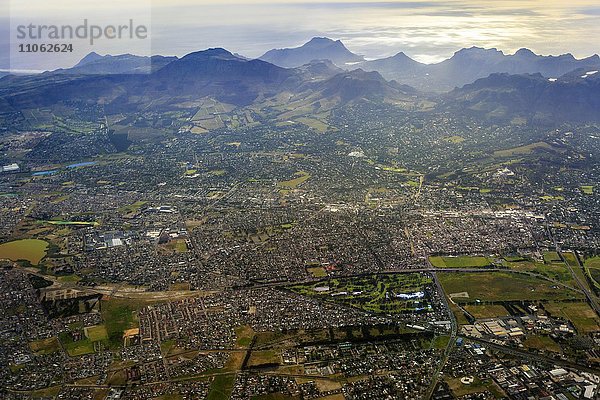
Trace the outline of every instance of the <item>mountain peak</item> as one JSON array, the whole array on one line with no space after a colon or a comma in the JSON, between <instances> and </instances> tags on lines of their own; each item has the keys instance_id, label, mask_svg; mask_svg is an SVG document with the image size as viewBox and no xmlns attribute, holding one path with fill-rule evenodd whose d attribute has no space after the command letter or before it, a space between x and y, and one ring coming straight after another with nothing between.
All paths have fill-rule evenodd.
<instances>
[{"instance_id":1,"label":"mountain peak","mask_svg":"<svg viewBox=\"0 0 600 400\"><path fill-rule=\"evenodd\" d=\"M312 37L306 44L305 42L306 45L311 44L331 44L337 42L342 42L339 40L335 41L329 38L325 37Z\"/></svg>"},{"instance_id":2,"label":"mountain peak","mask_svg":"<svg viewBox=\"0 0 600 400\"><path fill-rule=\"evenodd\" d=\"M496 48L492 48L488 49L475 46L469 48L465 48L461 49L454 53L454 56L483 56L496 55L494 56L504 55L504 53Z\"/></svg>"},{"instance_id":3,"label":"mountain peak","mask_svg":"<svg viewBox=\"0 0 600 400\"><path fill-rule=\"evenodd\" d=\"M233 54L225 49L223 48L210 48L208 49L199 51L191 53L185 56L185 57L193 55L198 56L212 57L219 56L233 56Z\"/></svg>"},{"instance_id":4,"label":"mountain peak","mask_svg":"<svg viewBox=\"0 0 600 400\"><path fill-rule=\"evenodd\" d=\"M399 52L392 57L393 58L402 59L407 58L411 58L409 57L408 57L405 53L401 51L402 52Z\"/></svg>"},{"instance_id":5,"label":"mountain peak","mask_svg":"<svg viewBox=\"0 0 600 400\"><path fill-rule=\"evenodd\" d=\"M76 67L84 65L98 60L104 58L104 57L93 51L92 51L82 58L75 66Z\"/></svg>"},{"instance_id":6,"label":"mountain peak","mask_svg":"<svg viewBox=\"0 0 600 400\"><path fill-rule=\"evenodd\" d=\"M348 51L344 44L343 44L341 40L335 40L325 37L313 37L310 41L306 42L301 48L308 48L312 49L319 50L330 48L337 48L343 50Z\"/></svg>"},{"instance_id":7,"label":"mountain peak","mask_svg":"<svg viewBox=\"0 0 600 400\"><path fill-rule=\"evenodd\" d=\"M334 40L324 37L313 37L311 40L299 47L294 48L274 49L265 53L260 59L282 67L291 68L298 67L306 64L315 59L326 59L331 60L335 65L342 66L351 62L359 62L365 60L360 56L355 54L348 50L340 40Z\"/></svg>"},{"instance_id":8,"label":"mountain peak","mask_svg":"<svg viewBox=\"0 0 600 400\"><path fill-rule=\"evenodd\" d=\"M529 49L525 48L521 48L513 55L523 57L536 57L536 54L532 51Z\"/></svg>"},{"instance_id":9,"label":"mountain peak","mask_svg":"<svg viewBox=\"0 0 600 400\"><path fill-rule=\"evenodd\" d=\"M222 59L235 60L243 60L243 58L235 56L235 55L225 49L221 48L209 48L209 49L193 52L188 54L181 58L182 61L199 60L217 59L218 58Z\"/></svg>"}]
</instances>

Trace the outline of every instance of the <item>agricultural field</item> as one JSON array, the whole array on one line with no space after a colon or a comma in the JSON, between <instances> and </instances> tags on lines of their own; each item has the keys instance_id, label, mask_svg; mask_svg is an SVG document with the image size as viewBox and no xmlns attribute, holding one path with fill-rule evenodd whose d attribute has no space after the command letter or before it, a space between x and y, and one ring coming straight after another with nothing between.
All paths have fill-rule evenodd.
<instances>
[{"instance_id":1,"label":"agricultural field","mask_svg":"<svg viewBox=\"0 0 600 400\"><path fill-rule=\"evenodd\" d=\"M470 298L460 299L467 303L473 303L479 300L484 302L530 300L555 300L582 299L583 295L565 287L535 277L505 272L485 272L483 273L439 273L438 276L445 292L449 294L467 292Z\"/></svg>"},{"instance_id":2,"label":"agricultural field","mask_svg":"<svg viewBox=\"0 0 600 400\"><path fill-rule=\"evenodd\" d=\"M377 313L405 313L425 311L431 309L427 292L427 286L432 284L432 278L424 274L413 273L411 274L397 274L373 275L362 277L332 279L311 284L292 286L288 288L297 293L313 297L325 298L367 311Z\"/></svg>"},{"instance_id":3,"label":"agricultural field","mask_svg":"<svg viewBox=\"0 0 600 400\"><path fill-rule=\"evenodd\" d=\"M24 260L28 261L33 265L38 265L43 258L45 257L49 246L49 243L45 241L36 239L24 239L5 243L0 245L0 259L9 259L13 261Z\"/></svg>"}]
</instances>

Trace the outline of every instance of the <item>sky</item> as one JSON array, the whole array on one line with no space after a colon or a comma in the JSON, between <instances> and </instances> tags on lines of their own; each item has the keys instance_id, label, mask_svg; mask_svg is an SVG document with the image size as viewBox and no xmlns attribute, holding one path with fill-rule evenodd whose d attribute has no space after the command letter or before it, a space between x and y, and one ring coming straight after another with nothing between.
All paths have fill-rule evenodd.
<instances>
[{"instance_id":1,"label":"sky","mask_svg":"<svg viewBox=\"0 0 600 400\"><path fill-rule=\"evenodd\" d=\"M580 58L600 52L600 3L596 0L530 0L526 1L502 0L473 1L469 0L378 1L318 0L278 1L264 0L130 0L126 2L114 0L93 1L89 0L12 0L10 10L11 22L26 20L36 21L106 17L105 22L133 16L151 23L151 41L132 43L124 41L105 41L93 46L79 46L74 54L64 56L53 61L68 66L91 49L100 53L148 53L180 56L190 52L212 47L222 47L248 57L258 57L271 48L295 47L315 36L323 36L342 40L350 50L370 59L393 55L401 51L419 61L429 63L442 61L461 48L475 46L500 49L509 55L524 46L541 55L571 53ZM5 24L1 24L0 35L7 29ZM6 47L0 47L5 59Z\"/></svg>"},{"instance_id":2,"label":"sky","mask_svg":"<svg viewBox=\"0 0 600 400\"><path fill-rule=\"evenodd\" d=\"M257 57L268 49L300 45L313 36L325 36L343 41L350 50L370 58L393 55L401 51L422 62L437 62L449 57L460 48L474 46L493 47L511 53L524 46L542 54L559 54L570 52L581 58L598 52L600 45L594 38L600 37L600 2L584 0L559 1L551 0L509 1L504 0L472 1L455 0L435 1L284 1L205 1L177 0L154 1L153 26L155 48L160 48L163 42L172 42L177 50L199 42L201 47L222 46L250 57ZM177 33L170 29L170 22L176 15L184 16L178 19L179 32L186 32L179 41L171 40Z\"/></svg>"}]
</instances>

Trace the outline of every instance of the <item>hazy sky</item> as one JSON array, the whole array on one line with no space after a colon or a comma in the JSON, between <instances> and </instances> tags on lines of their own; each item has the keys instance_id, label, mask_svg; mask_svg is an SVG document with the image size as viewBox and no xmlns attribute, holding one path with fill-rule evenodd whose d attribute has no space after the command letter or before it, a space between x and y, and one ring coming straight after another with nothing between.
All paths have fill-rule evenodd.
<instances>
[{"instance_id":1,"label":"hazy sky","mask_svg":"<svg viewBox=\"0 0 600 400\"><path fill-rule=\"evenodd\" d=\"M370 58L391 55L401 51L423 62L441 61L460 48L472 46L495 47L510 53L524 46L545 55L571 52L577 56L587 56L599 52L600 22L600 2L587 0L473 1L456 0L436 1L306 1L231 1L154 0L153 5L153 45L158 52L170 49L180 54L192 49L213 46L222 46L251 57L260 56L266 49L299 45L315 35L341 39L351 50Z\"/></svg>"},{"instance_id":2,"label":"hazy sky","mask_svg":"<svg viewBox=\"0 0 600 400\"><path fill-rule=\"evenodd\" d=\"M401 51L422 62L437 62L452 55L458 49L471 46L492 47L511 53L522 47L527 47L540 54L558 54L570 52L579 58L600 52L600 3L596 0L542 0L514 1L506 0L478 2L469 0L419 1L351 1L331 0L326 2L314 0L295 1L243 0L198 1L188 0L134 0L140 2L139 13L145 15L149 10L152 18L152 32L151 51L156 54L179 55L210 47L222 47L249 57L258 57L268 49L298 46L314 36L325 36L343 41L350 50L370 58L389 56ZM12 15L34 20L48 14L58 15L97 16L98 4L108 9L113 1L71 0L13 0ZM124 43L111 42L99 45L93 49L100 53L140 52ZM114 9L122 16L136 13L135 7L123 8L124 0ZM74 60L65 58L63 62L68 64ZM0 29L6 30L6 24L2 24Z\"/></svg>"}]
</instances>

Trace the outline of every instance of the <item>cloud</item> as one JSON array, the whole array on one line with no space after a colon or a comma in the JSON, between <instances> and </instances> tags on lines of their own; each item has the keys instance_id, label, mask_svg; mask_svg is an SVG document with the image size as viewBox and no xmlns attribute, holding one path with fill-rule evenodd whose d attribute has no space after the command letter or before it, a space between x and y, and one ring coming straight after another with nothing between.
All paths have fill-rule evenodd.
<instances>
[{"instance_id":1,"label":"cloud","mask_svg":"<svg viewBox=\"0 0 600 400\"><path fill-rule=\"evenodd\" d=\"M302 44L314 36L326 36L341 40L354 52L373 58L393 55L401 51L423 62L435 62L451 56L458 48L474 46L495 47L510 53L524 46L542 54L559 54L569 52L581 57L597 52L597 42L592 39L600 36L600 8L595 0L544 0L498 0L485 2L470 0L381 1L317 0L280 1L270 0L152 0L152 51L157 54L180 55L210 47L223 47L250 57L258 57L271 48L294 47ZM51 6L57 8L74 0L55 0ZM35 9L29 9L26 2L19 2L21 9L35 13Z\"/></svg>"}]
</instances>

